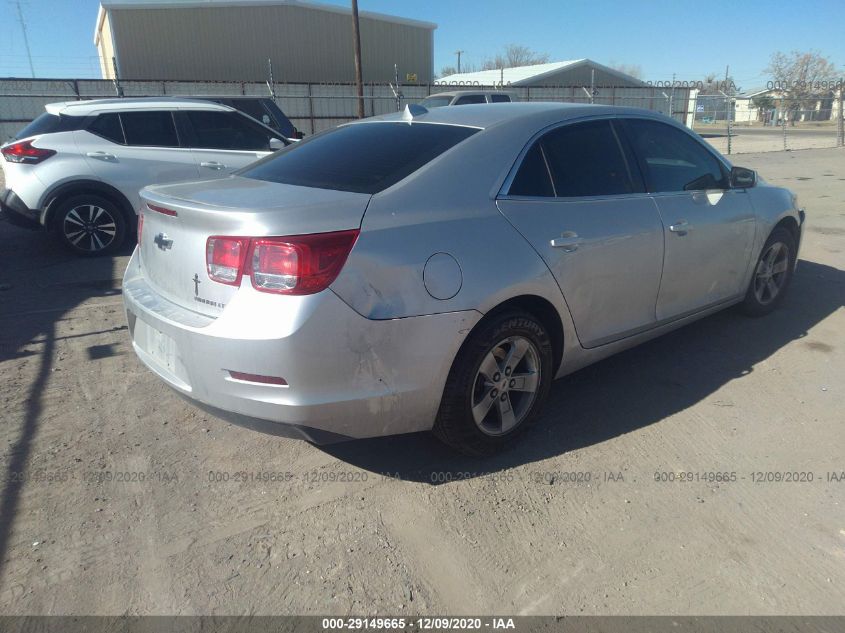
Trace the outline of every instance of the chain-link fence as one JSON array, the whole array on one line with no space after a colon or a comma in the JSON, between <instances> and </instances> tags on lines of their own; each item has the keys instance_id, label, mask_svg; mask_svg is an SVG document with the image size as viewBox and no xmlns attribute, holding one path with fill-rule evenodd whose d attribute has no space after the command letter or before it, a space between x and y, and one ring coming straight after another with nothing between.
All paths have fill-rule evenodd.
<instances>
[{"instance_id":1,"label":"chain-link fence","mask_svg":"<svg viewBox=\"0 0 845 633\"><path fill-rule=\"evenodd\" d=\"M819 99L793 99L783 95L768 96L765 100L721 93L708 94L692 86L577 86L505 87L519 101L544 101L599 104L637 107L669 115L699 133L718 150L726 154L844 146L842 88ZM0 84L0 141L5 141L42 112L47 102L114 97L119 87L124 97L162 96L270 96L270 85L257 82L122 81L119 86L108 80L1 79ZM357 99L355 86L350 84L276 84L271 87L277 103L298 129L307 135L356 119ZM502 90L501 86L434 84L368 84L364 86L364 108L366 116L389 113L439 92L458 90Z\"/></svg>"},{"instance_id":2,"label":"chain-link fence","mask_svg":"<svg viewBox=\"0 0 845 633\"><path fill-rule=\"evenodd\" d=\"M694 115L691 127L721 152L727 154L834 147L845 147L845 118L843 114L842 88L838 90L815 97L796 98L785 95L768 95L761 99L739 95L718 94L714 95L697 94L694 98Z\"/></svg>"},{"instance_id":3,"label":"chain-link fence","mask_svg":"<svg viewBox=\"0 0 845 633\"><path fill-rule=\"evenodd\" d=\"M115 97L117 85L107 80L48 80L0 79L0 140L8 139L27 123L42 113L45 104L58 101ZM617 86L587 87L582 86L550 86L546 87L507 87L506 91L521 101L548 101L635 106L671 115L685 124L691 124L693 109L689 89L665 90L661 88ZM306 134L314 133L356 118L357 100L355 86L348 84L277 84L272 87L276 102L297 128ZM162 96L270 96L269 86L263 83L159 81L121 81L119 88L124 97ZM495 86L479 86L449 85L433 83L394 86L390 84L368 84L364 86L364 108L366 116L389 113L439 92L470 89L497 90Z\"/></svg>"}]
</instances>

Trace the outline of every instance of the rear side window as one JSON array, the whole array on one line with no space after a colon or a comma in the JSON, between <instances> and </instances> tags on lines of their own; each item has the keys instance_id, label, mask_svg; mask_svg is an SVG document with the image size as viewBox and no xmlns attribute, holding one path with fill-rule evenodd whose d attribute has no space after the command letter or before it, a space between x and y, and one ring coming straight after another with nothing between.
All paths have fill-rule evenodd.
<instances>
[{"instance_id":1,"label":"rear side window","mask_svg":"<svg viewBox=\"0 0 845 633\"><path fill-rule=\"evenodd\" d=\"M492 94L494 95L490 95L490 100L492 103L505 102L511 102L510 96L506 95L496 94Z\"/></svg>"},{"instance_id":2,"label":"rear side window","mask_svg":"<svg viewBox=\"0 0 845 633\"><path fill-rule=\"evenodd\" d=\"M477 104L486 103L485 95L465 95L458 98L454 105Z\"/></svg>"},{"instance_id":3,"label":"rear side window","mask_svg":"<svg viewBox=\"0 0 845 633\"><path fill-rule=\"evenodd\" d=\"M717 158L699 142L686 133L669 125L656 121L630 119L625 121L625 128L634 150L639 156L644 166L650 192L673 192L712 189L728 189L727 176Z\"/></svg>"},{"instance_id":4,"label":"rear side window","mask_svg":"<svg viewBox=\"0 0 845 633\"><path fill-rule=\"evenodd\" d=\"M526 155L510 188L510 195L573 197L629 194L634 190L626 161L623 155L620 143L609 121L604 120L564 126L551 131L540 138Z\"/></svg>"},{"instance_id":5,"label":"rear side window","mask_svg":"<svg viewBox=\"0 0 845 633\"><path fill-rule=\"evenodd\" d=\"M172 115L169 111L140 111L138 112L125 112L120 114L127 144L137 146L179 147L179 143Z\"/></svg>"},{"instance_id":6,"label":"rear side window","mask_svg":"<svg viewBox=\"0 0 845 633\"><path fill-rule=\"evenodd\" d=\"M253 118L254 119L272 127L278 130L278 125L273 121L270 115L259 100L245 99L233 100L228 101L225 105L228 105Z\"/></svg>"},{"instance_id":7,"label":"rear side window","mask_svg":"<svg viewBox=\"0 0 845 633\"><path fill-rule=\"evenodd\" d=\"M107 113L99 115L88 127L87 130L92 133L115 143L121 144L125 144L125 140L122 126L119 117L118 113Z\"/></svg>"},{"instance_id":8,"label":"rear side window","mask_svg":"<svg viewBox=\"0 0 845 633\"><path fill-rule=\"evenodd\" d=\"M56 115L45 112L43 113L22 129L15 135L14 140L18 140L42 134L61 132L78 129L82 117L74 117L63 115Z\"/></svg>"},{"instance_id":9,"label":"rear side window","mask_svg":"<svg viewBox=\"0 0 845 633\"><path fill-rule=\"evenodd\" d=\"M451 103L452 97L446 96L434 96L426 98L419 104L427 108L431 108L447 106Z\"/></svg>"},{"instance_id":10,"label":"rear side window","mask_svg":"<svg viewBox=\"0 0 845 633\"><path fill-rule=\"evenodd\" d=\"M191 111L186 113L190 125L191 137L188 144L193 148L238 150L251 151L265 151L269 150L270 135L266 129L256 124L240 114L232 112L208 111Z\"/></svg>"},{"instance_id":11,"label":"rear side window","mask_svg":"<svg viewBox=\"0 0 845 633\"><path fill-rule=\"evenodd\" d=\"M540 142L538 140L532 147L525 156L510 188L509 195L539 197L554 197L554 191L549 172Z\"/></svg>"},{"instance_id":12,"label":"rear side window","mask_svg":"<svg viewBox=\"0 0 845 633\"><path fill-rule=\"evenodd\" d=\"M557 197L573 197L627 194L633 191L627 165L623 156L621 146L609 121L604 120L564 126L548 133L542 139L543 148L552 176Z\"/></svg>"},{"instance_id":13,"label":"rear side window","mask_svg":"<svg viewBox=\"0 0 845 633\"><path fill-rule=\"evenodd\" d=\"M373 194L390 187L478 131L474 128L435 124L383 122L346 125L292 145L238 172L242 176L259 180L319 188Z\"/></svg>"}]
</instances>

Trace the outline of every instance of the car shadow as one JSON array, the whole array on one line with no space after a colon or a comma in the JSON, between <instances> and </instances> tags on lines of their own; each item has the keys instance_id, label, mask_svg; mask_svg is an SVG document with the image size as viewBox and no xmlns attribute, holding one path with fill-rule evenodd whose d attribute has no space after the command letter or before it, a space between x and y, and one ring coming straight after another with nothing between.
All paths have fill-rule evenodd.
<instances>
[{"instance_id":1,"label":"car shadow","mask_svg":"<svg viewBox=\"0 0 845 633\"><path fill-rule=\"evenodd\" d=\"M435 484L490 473L550 458L607 440L660 421L701 401L730 381L755 371L755 366L785 346L806 336L809 330L845 304L845 271L809 261L801 261L784 304L771 315L753 320L732 309L726 310L598 363L555 382L550 397L534 428L512 449L491 458L474 458L457 455L427 433L353 441L321 447L325 452L356 467L406 480ZM815 341L807 347L829 354L838 341ZM722 404L741 408L741 401Z\"/></svg>"},{"instance_id":2,"label":"car shadow","mask_svg":"<svg viewBox=\"0 0 845 633\"><path fill-rule=\"evenodd\" d=\"M0 490L0 583L2 583L8 545L32 453L33 444L39 430L43 405L42 400L52 374L57 343L64 338L81 337L86 333L57 338L56 327L69 311L88 299L120 294L120 271L116 271L113 257L79 259L50 243L42 232L22 229L0 220L0 250L3 254L3 265L0 269L0 362L21 359L37 364L34 378L26 378L18 384L20 391L27 390L21 417L13 414L7 409L0 432L9 439L0 458L0 474L3 478ZM12 395L15 384L10 370L10 382L5 385ZM128 255L134 246L128 244L117 255ZM25 367L21 369L29 376L30 371Z\"/></svg>"}]
</instances>

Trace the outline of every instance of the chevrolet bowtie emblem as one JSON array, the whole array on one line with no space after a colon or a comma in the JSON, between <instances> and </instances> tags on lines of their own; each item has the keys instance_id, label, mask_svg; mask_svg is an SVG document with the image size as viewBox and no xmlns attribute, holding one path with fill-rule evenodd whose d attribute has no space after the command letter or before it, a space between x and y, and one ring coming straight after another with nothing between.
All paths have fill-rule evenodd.
<instances>
[{"instance_id":1,"label":"chevrolet bowtie emblem","mask_svg":"<svg viewBox=\"0 0 845 633\"><path fill-rule=\"evenodd\" d=\"M154 242L160 250L167 250L171 248L173 243L173 240L167 237L166 233L159 233L154 237Z\"/></svg>"}]
</instances>

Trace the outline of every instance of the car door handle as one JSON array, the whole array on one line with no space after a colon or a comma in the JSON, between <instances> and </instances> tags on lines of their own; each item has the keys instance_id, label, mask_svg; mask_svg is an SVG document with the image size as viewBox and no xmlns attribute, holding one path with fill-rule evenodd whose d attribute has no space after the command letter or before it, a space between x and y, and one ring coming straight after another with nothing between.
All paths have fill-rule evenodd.
<instances>
[{"instance_id":1,"label":"car door handle","mask_svg":"<svg viewBox=\"0 0 845 633\"><path fill-rule=\"evenodd\" d=\"M686 235L688 231L692 228L686 220L682 220L677 223L669 226L669 231L676 233L680 236Z\"/></svg>"},{"instance_id":2,"label":"car door handle","mask_svg":"<svg viewBox=\"0 0 845 633\"><path fill-rule=\"evenodd\" d=\"M216 170L221 170L227 167L226 165L215 161L209 161L207 162L201 162L199 166L203 167Z\"/></svg>"},{"instance_id":3,"label":"car door handle","mask_svg":"<svg viewBox=\"0 0 845 633\"><path fill-rule=\"evenodd\" d=\"M118 158L113 154L101 151L92 151L86 153L87 156L93 158L101 160L110 161L114 161Z\"/></svg>"},{"instance_id":4,"label":"car door handle","mask_svg":"<svg viewBox=\"0 0 845 633\"><path fill-rule=\"evenodd\" d=\"M555 238L550 241L552 247L561 248L566 252L572 252L576 251L581 240L575 232L571 231L564 231L559 238Z\"/></svg>"}]
</instances>

